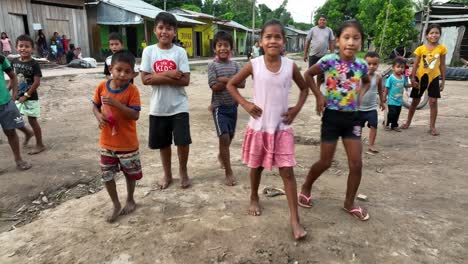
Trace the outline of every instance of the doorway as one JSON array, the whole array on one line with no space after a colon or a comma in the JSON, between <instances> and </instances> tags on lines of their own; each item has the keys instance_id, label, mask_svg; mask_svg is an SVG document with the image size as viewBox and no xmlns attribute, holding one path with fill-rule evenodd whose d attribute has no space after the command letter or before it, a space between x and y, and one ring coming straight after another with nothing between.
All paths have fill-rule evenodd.
<instances>
[{"instance_id":1,"label":"doorway","mask_svg":"<svg viewBox=\"0 0 468 264\"><path fill-rule=\"evenodd\" d=\"M133 26L128 26L130 27L126 27L127 45L128 50L136 57L137 57L138 45L137 32L137 28Z\"/></svg>"},{"instance_id":2,"label":"doorway","mask_svg":"<svg viewBox=\"0 0 468 264\"><path fill-rule=\"evenodd\" d=\"M202 32L195 32L195 38L196 48L196 52L195 56L200 57L203 55L202 48Z\"/></svg>"}]
</instances>

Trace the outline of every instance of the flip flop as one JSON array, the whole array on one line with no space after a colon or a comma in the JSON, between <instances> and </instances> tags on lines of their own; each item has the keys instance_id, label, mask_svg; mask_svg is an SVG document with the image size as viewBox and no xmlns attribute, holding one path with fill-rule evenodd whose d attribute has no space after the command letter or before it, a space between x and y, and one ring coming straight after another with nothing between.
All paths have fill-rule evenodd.
<instances>
[{"instance_id":1,"label":"flip flop","mask_svg":"<svg viewBox=\"0 0 468 264\"><path fill-rule=\"evenodd\" d=\"M32 165L25 161L20 161L22 162L18 162L16 166L16 169L21 171L25 171L31 168L32 166Z\"/></svg>"},{"instance_id":2,"label":"flip flop","mask_svg":"<svg viewBox=\"0 0 468 264\"><path fill-rule=\"evenodd\" d=\"M343 210L352 215L358 219L362 221L367 221L370 217L369 213L366 212L365 216L364 213L363 209L359 206L360 207L354 207L350 210L347 209L343 207Z\"/></svg>"},{"instance_id":3,"label":"flip flop","mask_svg":"<svg viewBox=\"0 0 468 264\"><path fill-rule=\"evenodd\" d=\"M281 195L285 195L285 191L279 188L271 187L265 187L263 190L263 194L268 197L273 197Z\"/></svg>"},{"instance_id":4,"label":"flip flop","mask_svg":"<svg viewBox=\"0 0 468 264\"><path fill-rule=\"evenodd\" d=\"M305 195L301 193L298 196L298 205L304 208L310 208L312 207L311 202L312 197L311 195L308 197ZM301 198L306 200L308 202L305 204L301 202Z\"/></svg>"}]
</instances>

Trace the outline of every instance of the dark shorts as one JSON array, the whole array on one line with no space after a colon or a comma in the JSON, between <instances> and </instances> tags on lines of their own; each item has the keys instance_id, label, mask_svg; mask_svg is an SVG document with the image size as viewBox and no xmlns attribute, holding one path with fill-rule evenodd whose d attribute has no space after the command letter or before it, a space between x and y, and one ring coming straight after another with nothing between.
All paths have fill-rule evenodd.
<instances>
[{"instance_id":1,"label":"dark shorts","mask_svg":"<svg viewBox=\"0 0 468 264\"><path fill-rule=\"evenodd\" d=\"M102 181L107 182L113 180L116 176L119 171L122 171L125 177L135 180L139 180L143 177L142 170L139 152L138 150L126 152L119 152L113 151L106 149L101 149L101 161Z\"/></svg>"},{"instance_id":2,"label":"dark shorts","mask_svg":"<svg viewBox=\"0 0 468 264\"><path fill-rule=\"evenodd\" d=\"M362 128L360 123L359 116L359 112L346 112L326 109L323 114L322 120L321 131L321 143L336 143L340 136L343 139L353 139L360 140Z\"/></svg>"},{"instance_id":3,"label":"dark shorts","mask_svg":"<svg viewBox=\"0 0 468 264\"><path fill-rule=\"evenodd\" d=\"M417 89L413 88L411 91L410 97L413 98L421 98L426 90L428 91L428 96L434 98L441 98L439 80L439 76L434 79L433 79L431 83L428 83L429 80L428 75L423 75L420 81L416 76L416 81L419 82L419 87L421 88Z\"/></svg>"},{"instance_id":4,"label":"dark shorts","mask_svg":"<svg viewBox=\"0 0 468 264\"><path fill-rule=\"evenodd\" d=\"M230 106L222 106L216 107L213 111L213 117L218 137L224 134L228 134L232 137L235 133L237 118L237 105L234 105Z\"/></svg>"},{"instance_id":5,"label":"dark shorts","mask_svg":"<svg viewBox=\"0 0 468 264\"><path fill-rule=\"evenodd\" d=\"M7 104L0 105L0 124L3 130L13 130L15 129L24 127L25 125L23 118L20 113L16 105L13 101L10 100Z\"/></svg>"},{"instance_id":6,"label":"dark shorts","mask_svg":"<svg viewBox=\"0 0 468 264\"><path fill-rule=\"evenodd\" d=\"M156 116L150 115L149 120L149 149L161 149L170 146L174 140L174 145L188 145L192 143L190 133L189 117L189 113L180 113L175 115L169 116Z\"/></svg>"},{"instance_id":7,"label":"dark shorts","mask_svg":"<svg viewBox=\"0 0 468 264\"><path fill-rule=\"evenodd\" d=\"M359 117L361 125L361 127L364 127L366 124L367 122L367 127L371 128L377 128L378 126L378 115L377 110L373 110L369 111L359 111Z\"/></svg>"},{"instance_id":8,"label":"dark shorts","mask_svg":"<svg viewBox=\"0 0 468 264\"><path fill-rule=\"evenodd\" d=\"M308 63L309 61L309 68L318 62L322 57L317 56L313 55L315 56L309 56Z\"/></svg>"}]
</instances>

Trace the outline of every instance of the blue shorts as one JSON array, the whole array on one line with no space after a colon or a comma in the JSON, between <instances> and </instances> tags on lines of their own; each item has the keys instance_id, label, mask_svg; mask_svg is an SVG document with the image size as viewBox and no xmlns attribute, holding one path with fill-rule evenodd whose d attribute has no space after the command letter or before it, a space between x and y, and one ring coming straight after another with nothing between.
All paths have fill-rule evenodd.
<instances>
[{"instance_id":1,"label":"blue shorts","mask_svg":"<svg viewBox=\"0 0 468 264\"><path fill-rule=\"evenodd\" d=\"M235 133L237 118L237 105L233 105L227 106L224 105L214 108L213 113L213 117L218 137L224 134L228 134L232 137Z\"/></svg>"},{"instance_id":2,"label":"blue shorts","mask_svg":"<svg viewBox=\"0 0 468 264\"><path fill-rule=\"evenodd\" d=\"M364 127L367 122L367 128L377 128L378 126L378 117L377 110L373 110L369 111L359 111L359 118L361 123L361 127Z\"/></svg>"}]
</instances>

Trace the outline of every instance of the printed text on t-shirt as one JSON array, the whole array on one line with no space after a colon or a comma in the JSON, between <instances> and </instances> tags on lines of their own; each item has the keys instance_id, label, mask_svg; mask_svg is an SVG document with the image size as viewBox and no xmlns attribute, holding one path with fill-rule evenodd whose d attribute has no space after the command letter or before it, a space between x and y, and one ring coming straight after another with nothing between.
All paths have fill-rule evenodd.
<instances>
[{"instance_id":1,"label":"printed text on t-shirt","mask_svg":"<svg viewBox=\"0 0 468 264\"><path fill-rule=\"evenodd\" d=\"M165 60L161 60L157 61L153 64L153 68L156 73L159 73L172 70L176 70L177 68L177 66L175 62L171 60L163 59Z\"/></svg>"}]
</instances>

